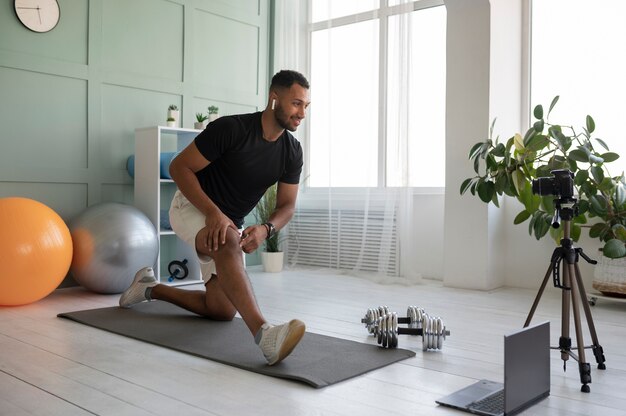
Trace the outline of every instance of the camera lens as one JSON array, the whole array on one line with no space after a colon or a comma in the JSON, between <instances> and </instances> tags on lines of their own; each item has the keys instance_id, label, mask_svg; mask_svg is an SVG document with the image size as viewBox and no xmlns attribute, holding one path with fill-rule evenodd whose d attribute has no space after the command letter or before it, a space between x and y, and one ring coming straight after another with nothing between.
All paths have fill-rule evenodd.
<instances>
[{"instance_id":1,"label":"camera lens","mask_svg":"<svg viewBox=\"0 0 626 416\"><path fill-rule=\"evenodd\" d=\"M545 196L554 194L554 178L548 177L541 177L543 178L538 178L532 181L532 193L538 195Z\"/></svg>"}]
</instances>

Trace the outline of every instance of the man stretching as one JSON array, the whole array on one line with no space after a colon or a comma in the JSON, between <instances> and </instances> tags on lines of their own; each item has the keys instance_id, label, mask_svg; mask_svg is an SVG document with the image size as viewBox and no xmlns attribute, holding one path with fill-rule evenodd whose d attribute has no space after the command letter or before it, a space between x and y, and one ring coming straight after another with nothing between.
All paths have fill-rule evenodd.
<instances>
[{"instance_id":1,"label":"man stretching","mask_svg":"<svg viewBox=\"0 0 626 416\"><path fill-rule=\"evenodd\" d=\"M288 132L296 130L304 118L309 102L309 83L301 73L284 69L273 76L267 106L263 112L222 117L212 122L170 164L170 173L178 188L170 207L170 221L173 229L180 238L195 247L201 266L205 291L194 291L181 289L161 284L156 280L152 268L144 268L137 273L132 284L120 297L120 306L126 308L143 301L155 299L166 301L203 316L217 320L232 320L238 311L270 365L278 363L291 353L304 334L305 326L302 321L295 319L281 325L270 326L260 311L244 266L243 253L252 253L269 237L286 225L293 216L303 162L301 144ZM276 208L267 223L251 225L242 231L245 216L252 211L267 189L278 181Z\"/></svg>"}]
</instances>

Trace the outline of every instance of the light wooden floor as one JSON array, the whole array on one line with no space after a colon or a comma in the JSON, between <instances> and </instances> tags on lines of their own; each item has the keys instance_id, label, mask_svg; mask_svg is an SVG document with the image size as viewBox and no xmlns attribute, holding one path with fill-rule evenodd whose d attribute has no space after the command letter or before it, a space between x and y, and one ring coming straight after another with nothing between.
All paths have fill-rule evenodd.
<instances>
[{"instance_id":1,"label":"light wooden floor","mask_svg":"<svg viewBox=\"0 0 626 416\"><path fill-rule=\"evenodd\" d=\"M401 337L399 346L417 351L415 357L320 390L299 383L267 377L115 335L56 317L56 313L117 305L118 295L97 295L78 288L61 289L39 302L24 307L0 307L0 415L218 415L431 415L464 413L436 406L436 399L482 378L502 381L502 335L522 326L537 291L505 288L490 292L450 289L435 281L409 287L380 285L358 278L305 271L290 271L275 275L252 271L250 275L263 311L270 322L281 322L296 316L306 322L308 331L374 344L359 321L368 308L384 304L403 314L409 304L424 307L429 314L441 316L452 334L440 352L421 352L419 337ZM599 337L607 359L607 371L597 371L592 353L587 349L587 361L592 362L591 394L581 394L577 364L570 360L564 373L558 351L551 352L551 397L526 411L525 415L626 415L626 303L599 300L592 310ZM550 320L552 328L551 342L555 345L560 334L561 292L549 285L532 322ZM590 343L587 327L584 323L586 343Z\"/></svg>"}]
</instances>

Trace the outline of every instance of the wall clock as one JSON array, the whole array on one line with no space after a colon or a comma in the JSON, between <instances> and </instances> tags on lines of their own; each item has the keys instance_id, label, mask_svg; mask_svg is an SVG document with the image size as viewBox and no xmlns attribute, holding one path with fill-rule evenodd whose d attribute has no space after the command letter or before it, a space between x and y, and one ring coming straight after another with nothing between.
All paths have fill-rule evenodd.
<instances>
[{"instance_id":1,"label":"wall clock","mask_svg":"<svg viewBox=\"0 0 626 416\"><path fill-rule=\"evenodd\" d=\"M47 32L53 29L57 24L60 18L60 9L57 0L14 0L14 7L16 15L23 25L32 31L40 33Z\"/></svg>"}]
</instances>

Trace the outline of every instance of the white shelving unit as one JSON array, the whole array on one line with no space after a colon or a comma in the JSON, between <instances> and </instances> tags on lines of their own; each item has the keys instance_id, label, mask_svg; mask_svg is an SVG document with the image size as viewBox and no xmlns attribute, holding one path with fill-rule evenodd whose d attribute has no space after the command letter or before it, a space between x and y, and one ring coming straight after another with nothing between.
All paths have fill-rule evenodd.
<instances>
[{"instance_id":1,"label":"white shelving unit","mask_svg":"<svg viewBox=\"0 0 626 416\"><path fill-rule=\"evenodd\" d=\"M162 219L168 219L168 213L171 201L177 188L173 180L160 177L161 153L181 151L199 134L200 130L154 126L153 127L139 128L135 130L134 204L151 220L158 232L159 246L159 254L155 267L155 275L159 277L161 283L173 285L195 284L202 281L200 269L193 248L184 242L171 230L162 227ZM182 280L176 279L170 280L169 265L173 260L182 261L186 259L189 272L188 276Z\"/></svg>"}]
</instances>

